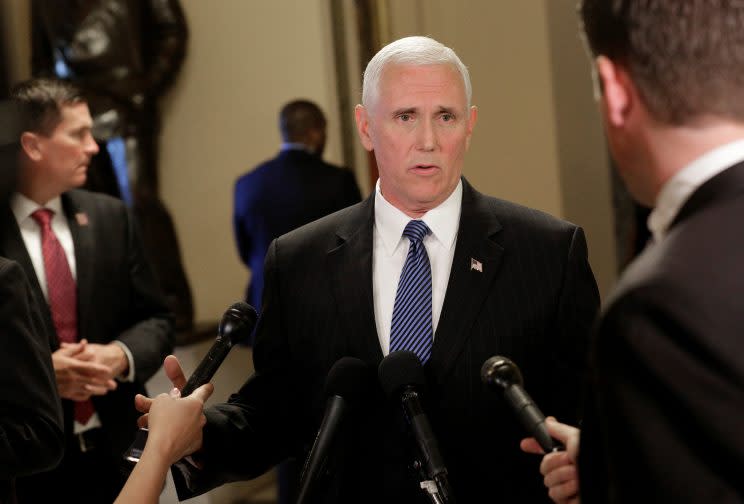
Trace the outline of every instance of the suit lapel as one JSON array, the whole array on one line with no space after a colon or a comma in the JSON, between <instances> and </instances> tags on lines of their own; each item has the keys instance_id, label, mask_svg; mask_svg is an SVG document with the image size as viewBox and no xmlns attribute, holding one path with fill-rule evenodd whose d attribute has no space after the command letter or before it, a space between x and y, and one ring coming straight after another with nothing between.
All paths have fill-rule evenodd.
<instances>
[{"instance_id":1,"label":"suit lapel","mask_svg":"<svg viewBox=\"0 0 744 504\"><path fill-rule=\"evenodd\" d=\"M339 315L341 328L346 335L349 354L375 365L383 358L377 334L374 316L374 305L372 291L372 266L374 203L374 193L358 207L356 216L349 219L337 229L338 244L328 252L326 270L330 272L335 300Z\"/></svg>"},{"instance_id":2,"label":"suit lapel","mask_svg":"<svg viewBox=\"0 0 744 504\"><path fill-rule=\"evenodd\" d=\"M78 194L74 191L62 194L62 204L72 237L75 252L78 311L78 339L95 339L95 335L89 334L89 318L85 315L91 313L90 306L92 299L92 293L93 269L95 258L92 253L93 247L93 237L90 227L89 216L85 211Z\"/></svg>"},{"instance_id":3,"label":"suit lapel","mask_svg":"<svg viewBox=\"0 0 744 504\"><path fill-rule=\"evenodd\" d=\"M486 200L463 179L463 195L462 208L455 252L447 289L440 318L436 332L431 359L427 364L439 384L443 382L470 337L471 329L483 304L487 297L502 259L503 247L492 238L501 229L501 225L488 209Z\"/></svg>"},{"instance_id":4,"label":"suit lapel","mask_svg":"<svg viewBox=\"0 0 744 504\"><path fill-rule=\"evenodd\" d=\"M2 209L1 226L2 231L0 239L1 240L0 247L3 255L14 260L20 264L24 272L27 277L40 310L42 319L48 334L53 351L58 347L58 342L56 336L56 332L48 305L43 293L37 276L24 242L19 228L14 215L8 205L3 205Z\"/></svg>"}]
</instances>

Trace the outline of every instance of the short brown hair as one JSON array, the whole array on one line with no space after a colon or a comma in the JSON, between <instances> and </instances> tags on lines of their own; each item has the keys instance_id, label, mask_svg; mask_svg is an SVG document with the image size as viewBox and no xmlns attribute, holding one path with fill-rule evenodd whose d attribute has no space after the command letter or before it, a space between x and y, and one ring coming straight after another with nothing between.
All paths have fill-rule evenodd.
<instances>
[{"instance_id":1,"label":"short brown hair","mask_svg":"<svg viewBox=\"0 0 744 504\"><path fill-rule=\"evenodd\" d=\"M23 106L26 113L26 119L23 130L30 131L46 135L50 134L60 121L62 106L85 102L81 91L69 82L56 79L36 78L21 82L14 86L11 92L12 99Z\"/></svg>"},{"instance_id":2,"label":"short brown hair","mask_svg":"<svg viewBox=\"0 0 744 504\"><path fill-rule=\"evenodd\" d=\"M624 65L630 73L646 106L655 118L668 123L680 125L696 117L712 115L744 121L744 9L744 3L739 0L582 0L580 11L587 43L594 56L603 55Z\"/></svg>"}]
</instances>

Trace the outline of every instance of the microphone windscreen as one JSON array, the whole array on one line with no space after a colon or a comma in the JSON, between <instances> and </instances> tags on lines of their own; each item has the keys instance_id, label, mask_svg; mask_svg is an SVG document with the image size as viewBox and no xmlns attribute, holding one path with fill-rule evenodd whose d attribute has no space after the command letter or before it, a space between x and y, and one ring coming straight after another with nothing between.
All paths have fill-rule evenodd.
<instances>
[{"instance_id":1,"label":"microphone windscreen","mask_svg":"<svg viewBox=\"0 0 744 504\"><path fill-rule=\"evenodd\" d=\"M242 301L240 301L231 305L225 312L221 320L219 328L219 333L228 336L233 344L244 340L248 338L253 330L258 319L258 315L255 309L250 305Z\"/></svg>"},{"instance_id":2,"label":"microphone windscreen","mask_svg":"<svg viewBox=\"0 0 744 504\"><path fill-rule=\"evenodd\" d=\"M420 361L414 352L407 351L397 351L391 353L383 359L379 366L378 371L379 379L382 387L386 395L391 398L403 388L407 386L424 387L426 383L426 378Z\"/></svg>"},{"instance_id":3,"label":"microphone windscreen","mask_svg":"<svg viewBox=\"0 0 744 504\"><path fill-rule=\"evenodd\" d=\"M351 357L343 357L336 362L328 373L325 384L325 392L328 397L336 395L341 397L354 406L368 399L372 391L373 381L373 375L368 365L360 359Z\"/></svg>"},{"instance_id":4,"label":"microphone windscreen","mask_svg":"<svg viewBox=\"0 0 744 504\"><path fill-rule=\"evenodd\" d=\"M514 362L507 358L502 356L493 356L485 361L481 369L481 378L483 383L492 387L498 387L503 390L513 385L523 386L523 379L520 371Z\"/></svg>"}]
</instances>

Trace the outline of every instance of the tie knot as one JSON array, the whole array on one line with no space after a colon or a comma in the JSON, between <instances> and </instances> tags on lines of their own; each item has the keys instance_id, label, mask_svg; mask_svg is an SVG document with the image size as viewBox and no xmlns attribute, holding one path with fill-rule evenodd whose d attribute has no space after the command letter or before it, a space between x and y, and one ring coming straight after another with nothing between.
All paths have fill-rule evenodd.
<instances>
[{"instance_id":1,"label":"tie knot","mask_svg":"<svg viewBox=\"0 0 744 504\"><path fill-rule=\"evenodd\" d=\"M430 229L428 227L423 221L419 220L411 220L406 226L403 232L403 236L405 236L412 242L420 243L426 235L430 233Z\"/></svg>"},{"instance_id":2,"label":"tie knot","mask_svg":"<svg viewBox=\"0 0 744 504\"><path fill-rule=\"evenodd\" d=\"M49 227L51 221L54 214L53 210L46 208L41 208L34 211L30 216L43 228Z\"/></svg>"}]
</instances>

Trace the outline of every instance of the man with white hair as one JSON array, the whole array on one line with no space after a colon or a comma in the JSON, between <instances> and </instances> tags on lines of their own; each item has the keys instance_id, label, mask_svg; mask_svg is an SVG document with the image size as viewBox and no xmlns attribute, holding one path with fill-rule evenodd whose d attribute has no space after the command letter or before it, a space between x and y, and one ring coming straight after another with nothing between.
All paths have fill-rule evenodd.
<instances>
[{"instance_id":1,"label":"man with white hair","mask_svg":"<svg viewBox=\"0 0 744 504\"><path fill-rule=\"evenodd\" d=\"M522 429L502 399L491 394L480 384L479 371L484 361L495 354L508 355L520 365L531 393L538 402L575 419L585 356L585 342L599 302L582 229L537 211L479 194L461 175L476 118L468 72L454 51L427 37L408 37L387 45L370 62L364 76L363 104L356 107L356 121L362 144L376 155L380 176L374 192L367 200L309 224L274 241L267 254L262 315L257 329L254 359L256 372L228 402L205 410L207 420L197 457L200 468L174 472L182 499L228 481L255 477L291 453L304 459L321 422L326 401L323 384L332 365L346 355L363 360L372 374L385 355L398 350L412 350L421 359L428 382L424 405L448 469L452 489L459 502L478 502L492 492L502 504L546 501L537 472L537 461L517 449ZM428 502L412 466L415 448L398 404L387 402L377 384L362 400L364 410L348 422L344 440L337 444L323 477L314 490L314 503ZM179 369L166 369L177 388L185 383Z\"/></svg>"}]
</instances>

